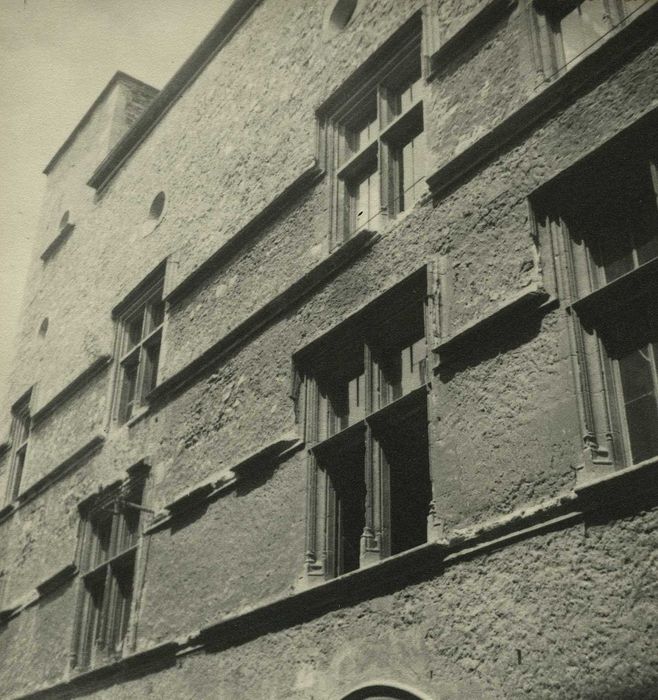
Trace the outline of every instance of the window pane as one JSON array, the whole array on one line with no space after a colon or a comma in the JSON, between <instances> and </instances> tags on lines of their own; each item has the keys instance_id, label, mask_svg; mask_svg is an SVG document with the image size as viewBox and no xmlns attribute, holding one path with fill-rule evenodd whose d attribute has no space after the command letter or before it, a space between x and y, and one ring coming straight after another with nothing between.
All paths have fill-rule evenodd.
<instances>
[{"instance_id":1,"label":"window pane","mask_svg":"<svg viewBox=\"0 0 658 700\"><path fill-rule=\"evenodd\" d=\"M654 376L655 368L656 342L652 347L647 345L619 359L619 368L622 382L623 398L626 415L633 462L638 462L658 453L658 389L655 385Z\"/></svg>"},{"instance_id":2,"label":"window pane","mask_svg":"<svg viewBox=\"0 0 658 700\"><path fill-rule=\"evenodd\" d=\"M148 326L145 331L145 335L146 335L152 332L163 323L164 317L164 303L161 299L150 304L148 317L149 319Z\"/></svg>"},{"instance_id":3,"label":"window pane","mask_svg":"<svg viewBox=\"0 0 658 700\"><path fill-rule=\"evenodd\" d=\"M97 639L100 632L100 617L103 609L104 587L104 571L103 577L85 581L86 595L83 623L83 629L81 634L77 665L84 668L90 664L93 650L99 640Z\"/></svg>"},{"instance_id":4,"label":"window pane","mask_svg":"<svg viewBox=\"0 0 658 700\"><path fill-rule=\"evenodd\" d=\"M347 451L335 456L328 472L331 488L333 493L334 521L334 562L335 576L360 568L360 540L365 524L365 498L366 492L364 476L364 445L361 441Z\"/></svg>"},{"instance_id":5,"label":"window pane","mask_svg":"<svg viewBox=\"0 0 658 700\"><path fill-rule=\"evenodd\" d=\"M355 114L351 115L348 119L345 126L346 145L345 152L341 158L341 162L347 160L353 155L361 151L377 137L378 133L378 124L377 97L376 93L371 93L355 110Z\"/></svg>"},{"instance_id":6,"label":"window pane","mask_svg":"<svg viewBox=\"0 0 658 700\"><path fill-rule=\"evenodd\" d=\"M560 30L566 63L579 56L586 49L593 44L607 32L611 27L603 0L585 0L560 20Z\"/></svg>"},{"instance_id":7,"label":"window pane","mask_svg":"<svg viewBox=\"0 0 658 700\"><path fill-rule=\"evenodd\" d=\"M8 500L14 500L18 495L20 491L20 487L25 464L27 446L23 444L22 448L17 451L11 475L11 479L12 479L8 496Z\"/></svg>"},{"instance_id":8,"label":"window pane","mask_svg":"<svg viewBox=\"0 0 658 700\"><path fill-rule=\"evenodd\" d=\"M424 143L423 134L419 134L402 147L400 175L400 198L398 210L403 211L412 207L422 194L424 187L425 164Z\"/></svg>"},{"instance_id":9,"label":"window pane","mask_svg":"<svg viewBox=\"0 0 658 700\"><path fill-rule=\"evenodd\" d=\"M355 231L365 228L375 230L379 227L379 215L381 207L380 202L380 181L378 171L369 175L355 186L354 200L353 204L355 217L354 228Z\"/></svg>"},{"instance_id":10,"label":"window pane","mask_svg":"<svg viewBox=\"0 0 658 700\"><path fill-rule=\"evenodd\" d=\"M364 376L362 363L357 370L348 377L334 378L328 392L330 408L328 435L334 434L363 418L365 414Z\"/></svg>"},{"instance_id":11,"label":"window pane","mask_svg":"<svg viewBox=\"0 0 658 700\"><path fill-rule=\"evenodd\" d=\"M402 393L406 394L424 383L426 359L426 346L425 339L423 338L403 349L402 354L402 374L401 379L402 389Z\"/></svg>"},{"instance_id":12,"label":"window pane","mask_svg":"<svg viewBox=\"0 0 658 700\"><path fill-rule=\"evenodd\" d=\"M137 314L127 321L125 328L126 328L126 343L124 349L124 353L127 352L138 344L141 339L144 313L143 307Z\"/></svg>"},{"instance_id":13,"label":"window pane","mask_svg":"<svg viewBox=\"0 0 658 700\"><path fill-rule=\"evenodd\" d=\"M142 399L156 386L160 349L160 341L159 337L155 339L158 342L149 343L145 349L144 358L144 377L142 391Z\"/></svg>"},{"instance_id":14,"label":"window pane","mask_svg":"<svg viewBox=\"0 0 658 700\"><path fill-rule=\"evenodd\" d=\"M123 372L121 391L119 418L122 423L128 420L132 415L134 407L138 367L138 361L127 362L122 366Z\"/></svg>"}]
</instances>

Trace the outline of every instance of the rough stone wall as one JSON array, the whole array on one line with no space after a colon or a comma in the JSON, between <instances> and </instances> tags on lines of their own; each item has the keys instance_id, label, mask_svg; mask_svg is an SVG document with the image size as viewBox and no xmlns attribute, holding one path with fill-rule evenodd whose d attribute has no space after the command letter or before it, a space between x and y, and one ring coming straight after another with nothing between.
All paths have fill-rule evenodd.
<instances>
[{"instance_id":1,"label":"rough stone wall","mask_svg":"<svg viewBox=\"0 0 658 700\"><path fill-rule=\"evenodd\" d=\"M181 658L178 667L91 695L95 698L209 698L227 700L258 697L309 700L333 700L364 683L394 679L440 700L462 700L466 698L581 698L589 700L646 700L658 686L658 670L655 657L655 583L656 511L607 522L581 524L562 531L549 532L450 567L437 578L324 615L308 623L267 635L217 654L202 653Z\"/></svg>"},{"instance_id":2,"label":"rough stone wall","mask_svg":"<svg viewBox=\"0 0 658 700\"><path fill-rule=\"evenodd\" d=\"M74 559L79 502L148 454L152 465L152 507L157 510L193 484L237 462L285 434L298 432L290 392L290 355L424 263L444 255L452 275L452 293L445 336L491 313L506 299L540 281L526 197L571 163L630 124L651 107L657 73L655 51L644 50L479 168L439 201L419 206L385 229L374 248L134 426L111 427L102 451L0 526L2 569L11 572L5 599L11 601ZM322 9L320 3L265 0L188 89L98 198L73 186L75 233L37 276L26 314L23 361L13 378L12 400L36 380L43 399L52 396L100 354L112 352L115 330L109 311L167 255L178 256L180 280L307 168L315 155L315 108L422 3L361 2L358 23L320 44ZM650 525L640 516L586 530L578 526L451 567L441 577L216 655L193 655L181 660L181 668L105 691L106 697L329 697L338 677L347 689L368 674L404 679L440 697L520 697L595 697L596 684L636 676L639 684L654 680L644 620L651 618L642 566L649 550ZM452 374L433 378L432 473L437 513L449 529L484 520L571 488L580 454L580 437L561 307L542 318L499 329ZM222 616L292 590L302 569L305 477L303 453L298 453L259 480L216 500L198 519L151 535L137 638L137 649L198 629ZM324 179L269 225L227 265L170 310L163 347L162 374L168 377L309 269L327 253L329 183ZM518 10L430 84L424 123L436 166L500 121L530 95L523 61L522 18ZM73 585L10 621L0 632L0 683L9 696L64 674L73 625ZM112 372L104 373L34 430L24 484L28 485L52 469L104 424ZM143 228L152 198L161 189L167 194L166 214L154 231ZM93 153L72 151L64 157L80 157L75 177L84 182L98 163ZM53 173L52 203L72 184ZM36 328L45 314L52 320L46 339L36 341ZM37 628L48 635L35 645L28 637ZM271 123L285 124L273 143Z\"/></svg>"}]
</instances>

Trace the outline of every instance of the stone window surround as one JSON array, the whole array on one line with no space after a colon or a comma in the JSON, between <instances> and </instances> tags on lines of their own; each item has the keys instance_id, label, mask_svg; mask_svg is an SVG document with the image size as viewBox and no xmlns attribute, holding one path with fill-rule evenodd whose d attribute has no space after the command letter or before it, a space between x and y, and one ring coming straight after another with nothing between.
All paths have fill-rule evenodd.
<instances>
[{"instance_id":1,"label":"stone window surround","mask_svg":"<svg viewBox=\"0 0 658 700\"><path fill-rule=\"evenodd\" d=\"M360 569L390 557L390 523L386 503L386 486L377 489L376 485L386 478L382 475L386 470L369 447L371 422L379 424L387 411L408 409L422 400L429 416L431 402L427 401L431 371L429 363L437 332L438 317L435 302L434 265L427 264L397 283L329 330L313 340L293 355L293 381L292 396L296 406L296 413L303 422L307 445L307 521L303 585L313 586L336 576L336 563L329 550L328 538L336 525L330 511L323 514L324 490L329 488L320 465L321 458L318 452L328 445L354 437L363 422L367 431L364 463L366 492L365 524L361 540ZM330 338L347 333L356 326L364 327L371 323L385 299L394 299L399 290L408 288L422 284L423 291L418 301L424 305L424 330L427 349L427 365L424 384L381 408L368 409L367 398L363 421L358 421L323 440L319 440L317 410L318 385L313 376L314 358ZM435 527L433 498L430 494L428 505L427 541L438 540L438 531ZM375 381L365 367L366 397L373 393L367 387ZM427 462L430 492L432 487L430 454L428 449Z\"/></svg>"},{"instance_id":2,"label":"stone window surround","mask_svg":"<svg viewBox=\"0 0 658 700\"><path fill-rule=\"evenodd\" d=\"M26 463L28 445L32 424L32 406L35 393L32 386L14 403L11 409L12 418L11 422L9 446L10 446L9 465L4 502L6 506L16 499L20 491Z\"/></svg>"},{"instance_id":3,"label":"stone window surround","mask_svg":"<svg viewBox=\"0 0 658 700\"><path fill-rule=\"evenodd\" d=\"M563 51L559 25L558 0L525 0L531 41L536 63L538 80L541 82L554 80L569 70L584 58L596 50L612 36L639 18L654 4L655 0L645 0L644 4L626 15L623 0L604 0L609 14L610 27L608 31L590 44L577 56L566 62ZM579 5L583 0L572 0L572 7Z\"/></svg>"},{"instance_id":4,"label":"stone window surround","mask_svg":"<svg viewBox=\"0 0 658 700\"><path fill-rule=\"evenodd\" d=\"M317 160L330 175L330 226L329 249L339 246L361 229L376 230L407 214L414 202L407 206L402 204L404 192L419 189L427 172L427 162L423 169L423 177L407 186L401 175L402 149L418 139L414 149L421 151L423 160L427 161L424 133L422 93L426 82L426 35L423 31L422 11L417 11L324 101L316 111L318 127ZM375 174L378 206L375 214L367 213L368 219L357 224L354 220L355 191L366 173ZM395 106L397 91L405 88L403 77L416 51L418 55L420 74L412 104ZM371 102L375 105L375 135L369 135L368 145L353 146L351 137L358 128L355 123L361 123L371 108ZM424 202L426 195L416 196L417 201ZM399 81L400 88L393 87Z\"/></svg>"},{"instance_id":5,"label":"stone window surround","mask_svg":"<svg viewBox=\"0 0 658 700\"><path fill-rule=\"evenodd\" d=\"M565 303L564 321L570 344L583 443L584 462L577 467L577 484L585 485L594 479L623 470L631 469L654 460L656 456L633 465L627 446L627 429L619 405L621 389L618 378L601 340L599 314L602 304L607 305L610 290L623 295L639 286L646 289L657 280L658 257L596 290L591 279L590 249L583 245L577 248L560 214L560 207L553 190L572 172L587 163L601 160L610 149L619 149L625 140L637 140L642 129L651 128L658 118L658 109L654 109L571 165L532 194L529 199L535 238L539 245L543 279L547 289L555 297L560 295Z\"/></svg>"},{"instance_id":6,"label":"stone window surround","mask_svg":"<svg viewBox=\"0 0 658 700\"><path fill-rule=\"evenodd\" d=\"M150 502L149 483L150 463L146 457L130 467L125 479L114 482L88 497L77 506L80 516L76 553L78 584L70 657L71 670L85 671L91 667L107 665L108 661L119 659L134 651L137 617L146 564L143 533L147 517L153 512L143 504ZM110 506L115 517L108 546L108 555L99 561L95 560L100 546L98 536L93 531L92 521L99 510L106 510ZM130 598L126 621L122 624L114 618L112 611L117 604L114 591L120 576L130 576ZM99 663L94 651L97 641L97 625L104 630L103 637L116 635L121 626L125 627L120 650L107 648ZM102 599L103 609L97 613L97 622L93 623L90 611L93 605L92 594L87 588L87 582L92 577L96 578L99 571L104 579ZM136 517L136 527L131 540L126 543L124 534L118 539L121 531L116 522L128 522L121 510ZM115 567L120 564L124 569L126 557L133 561L128 567L129 573L119 574ZM92 640L88 639L90 631L94 632ZM107 596L108 589L112 594L108 601Z\"/></svg>"},{"instance_id":7,"label":"stone window surround","mask_svg":"<svg viewBox=\"0 0 658 700\"><path fill-rule=\"evenodd\" d=\"M110 388L110 412L108 422L108 428L119 425L131 426L149 411L148 396L160 382L162 362L166 349L166 329L168 321L168 305L165 298L175 282L177 262L174 256L168 256L163 260L111 310L116 327L114 348L115 368L114 378ZM129 416L123 415L123 393L126 376L126 362L135 361L133 356L138 353L138 357L133 400L134 407ZM144 319L138 342L129 349L125 348L129 320L137 314L143 314ZM146 388L144 377L144 367L147 362L147 355L151 345L156 348L158 353L152 387ZM152 308L156 302L162 304L162 320L156 327L146 327L153 313Z\"/></svg>"}]
</instances>

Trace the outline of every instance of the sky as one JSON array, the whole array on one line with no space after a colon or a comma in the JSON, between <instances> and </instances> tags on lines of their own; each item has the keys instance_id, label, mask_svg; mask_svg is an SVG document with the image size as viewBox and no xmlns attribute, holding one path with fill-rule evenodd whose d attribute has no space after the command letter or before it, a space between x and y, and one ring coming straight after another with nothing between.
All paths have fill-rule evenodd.
<instances>
[{"instance_id":1,"label":"sky","mask_svg":"<svg viewBox=\"0 0 658 700\"><path fill-rule=\"evenodd\" d=\"M29 261L32 254L45 180L43 169L117 70L121 70L158 88L162 88L220 17L230 0L0 0L0 396L4 395L15 350L15 342Z\"/></svg>"}]
</instances>

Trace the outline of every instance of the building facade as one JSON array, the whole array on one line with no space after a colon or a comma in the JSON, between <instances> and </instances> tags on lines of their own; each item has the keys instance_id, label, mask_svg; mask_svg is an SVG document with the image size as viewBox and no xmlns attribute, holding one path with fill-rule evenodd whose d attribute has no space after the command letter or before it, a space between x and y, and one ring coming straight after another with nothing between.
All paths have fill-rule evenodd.
<instances>
[{"instance_id":1,"label":"building facade","mask_svg":"<svg viewBox=\"0 0 658 700\"><path fill-rule=\"evenodd\" d=\"M657 4L638 0L326 0L236 0L162 92L120 72L113 78L51 161L15 369L2 415L0 542L0 695L9 698L434 698L649 698L658 693L656 520L658 452Z\"/></svg>"}]
</instances>

